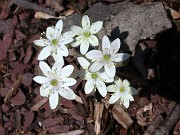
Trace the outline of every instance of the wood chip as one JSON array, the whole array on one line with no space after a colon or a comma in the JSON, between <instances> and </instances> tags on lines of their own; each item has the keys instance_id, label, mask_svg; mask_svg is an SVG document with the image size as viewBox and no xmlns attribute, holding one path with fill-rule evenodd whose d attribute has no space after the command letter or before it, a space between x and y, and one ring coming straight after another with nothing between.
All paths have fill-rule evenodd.
<instances>
[{"instance_id":1,"label":"wood chip","mask_svg":"<svg viewBox=\"0 0 180 135\"><path fill-rule=\"evenodd\" d=\"M58 19L65 19L65 16L61 16L57 17L41 12L36 12L34 16L36 19L53 19L51 18Z\"/></svg>"},{"instance_id":2,"label":"wood chip","mask_svg":"<svg viewBox=\"0 0 180 135\"><path fill-rule=\"evenodd\" d=\"M47 97L45 97L30 109L33 111L36 111L48 101L50 99Z\"/></svg>"},{"instance_id":3,"label":"wood chip","mask_svg":"<svg viewBox=\"0 0 180 135\"><path fill-rule=\"evenodd\" d=\"M20 74L18 77L18 79L14 82L12 86L6 95L4 99L5 104L12 96L14 96L18 91L18 89L22 82L23 77L24 76Z\"/></svg>"},{"instance_id":4,"label":"wood chip","mask_svg":"<svg viewBox=\"0 0 180 135\"><path fill-rule=\"evenodd\" d=\"M48 134L51 135L80 135L84 133L86 131L84 130L72 130L74 131L70 131L66 133L54 134Z\"/></svg>"},{"instance_id":5,"label":"wood chip","mask_svg":"<svg viewBox=\"0 0 180 135\"><path fill-rule=\"evenodd\" d=\"M113 116L118 122L120 124L126 129L133 123L133 121L129 115L130 114L128 114L122 109L120 105L114 105L112 109L112 112Z\"/></svg>"}]
</instances>

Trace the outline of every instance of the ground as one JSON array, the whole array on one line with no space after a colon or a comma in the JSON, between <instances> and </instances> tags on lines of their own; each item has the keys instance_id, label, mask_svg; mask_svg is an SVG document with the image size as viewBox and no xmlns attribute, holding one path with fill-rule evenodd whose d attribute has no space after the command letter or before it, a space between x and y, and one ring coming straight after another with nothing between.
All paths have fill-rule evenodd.
<instances>
[{"instance_id":1,"label":"ground","mask_svg":"<svg viewBox=\"0 0 180 135\"><path fill-rule=\"evenodd\" d=\"M107 104L107 98L102 98L98 92L94 92L88 95L84 94L84 85L85 81L76 76L75 72L73 76L77 77L77 83L71 87L80 98L72 101L62 98L58 107L54 110L50 110L48 99L41 96L39 92L40 85L33 81L34 76L42 74L38 66L38 62L37 57L41 49L33 44L34 39L38 39L48 26L54 25L57 20L55 17L61 16L62 18L67 17L76 13L82 14L88 9L92 7L99 0L32 0L24 2L20 0L1 0L0 3L0 89L0 135L21 135L19 134L31 135L35 134L42 135L50 134L71 135L76 135L80 134L87 135L92 135L96 134L105 135L130 135L157 134L161 135L166 134L180 135L180 100L179 84L180 64L180 24L179 20L180 16L180 2L175 0L169 0L162 2L167 9L167 13L172 21L173 27L156 35L156 39L146 39L142 40L137 44L135 52L141 53L140 54L149 76L144 75L141 71L134 63L132 52L127 52L132 56L128 62L122 67L117 69L117 75L123 79L127 79L131 82L131 86L137 89L138 93L128 109L119 106ZM65 63L74 65L76 72L81 67L76 60L76 48L72 56L65 57ZM150 0L133 0L132 2L140 5L153 3L158 1ZM108 5L115 4L121 0L105 0L101 3ZM50 56L46 62L52 66L53 60ZM47 15L35 15L38 11L49 14ZM143 53L137 50L142 47L146 49ZM170 12L171 9L176 12ZM94 127L99 126L100 128Z\"/></svg>"}]
</instances>

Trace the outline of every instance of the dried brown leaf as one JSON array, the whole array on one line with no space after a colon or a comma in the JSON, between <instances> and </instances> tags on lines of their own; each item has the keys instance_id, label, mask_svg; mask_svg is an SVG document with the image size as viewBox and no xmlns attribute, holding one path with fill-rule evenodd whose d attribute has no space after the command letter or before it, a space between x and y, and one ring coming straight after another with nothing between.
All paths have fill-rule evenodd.
<instances>
[{"instance_id":1,"label":"dried brown leaf","mask_svg":"<svg viewBox=\"0 0 180 135\"><path fill-rule=\"evenodd\" d=\"M114 105L112 109L112 112L113 116L118 122L120 124L126 129L133 123L133 121L129 115L130 114L128 114L123 110L125 109L122 109L120 105Z\"/></svg>"},{"instance_id":2,"label":"dried brown leaf","mask_svg":"<svg viewBox=\"0 0 180 135\"><path fill-rule=\"evenodd\" d=\"M175 19L180 19L180 12L178 12L174 10L171 8L169 8L171 14L174 20Z\"/></svg>"},{"instance_id":3,"label":"dried brown leaf","mask_svg":"<svg viewBox=\"0 0 180 135\"><path fill-rule=\"evenodd\" d=\"M94 118L95 122L95 131L96 135L98 135L101 131L101 123L102 113L104 109L104 104L99 102L95 102Z\"/></svg>"},{"instance_id":4,"label":"dried brown leaf","mask_svg":"<svg viewBox=\"0 0 180 135\"><path fill-rule=\"evenodd\" d=\"M62 16L56 17L42 12L36 12L34 16L36 19L53 19L51 18L60 19L64 19L65 17L66 16Z\"/></svg>"},{"instance_id":5,"label":"dried brown leaf","mask_svg":"<svg viewBox=\"0 0 180 135\"><path fill-rule=\"evenodd\" d=\"M18 89L22 82L23 77L24 76L20 74L18 77L18 79L14 82L12 86L6 95L4 99L4 102L6 102L13 96L18 92Z\"/></svg>"},{"instance_id":6,"label":"dried brown leaf","mask_svg":"<svg viewBox=\"0 0 180 135\"><path fill-rule=\"evenodd\" d=\"M72 15L75 11L73 9L69 9L65 14L66 17Z\"/></svg>"}]
</instances>

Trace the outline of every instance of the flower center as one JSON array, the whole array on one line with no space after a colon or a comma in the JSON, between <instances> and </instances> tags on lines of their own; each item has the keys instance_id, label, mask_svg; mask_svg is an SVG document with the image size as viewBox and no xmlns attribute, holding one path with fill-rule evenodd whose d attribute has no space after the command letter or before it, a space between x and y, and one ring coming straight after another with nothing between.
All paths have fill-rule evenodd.
<instances>
[{"instance_id":1,"label":"flower center","mask_svg":"<svg viewBox=\"0 0 180 135\"><path fill-rule=\"evenodd\" d=\"M85 38L87 38L92 34L89 32L84 32L83 34Z\"/></svg>"},{"instance_id":2,"label":"flower center","mask_svg":"<svg viewBox=\"0 0 180 135\"><path fill-rule=\"evenodd\" d=\"M96 73L92 73L91 76L94 80L95 79L98 77L98 74Z\"/></svg>"},{"instance_id":3,"label":"flower center","mask_svg":"<svg viewBox=\"0 0 180 135\"><path fill-rule=\"evenodd\" d=\"M104 60L108 61L110 58L110 56L106 54L104 55L103 56Z\"/></svg>"},{"instance_id":4,"label":"flower center","mask_svg":"<svg viewBox=\"0 0 180 135\"><path fill-rule=\"evenodd\" d=\"M54 79L50 81L50 84L53 86L57 86L58 82L56 79Z\"/></svg>"},{"instance_id":5,"label":"flower center","mask_svg":"<svg viewBox=\"0 0 180 135\"><path fill-rule=\"evenodd\" d=\"M58 40L57 39L53 39L51 42L53 46L54 44L54 46L58 45Z\"/></svg>"},{"instance_id":6,"label":"flower center","mask_svg":"<svg viewBox=\"0 0 180 135\"><path fill-rule=\"evenodd\" d=\"M119 90L122 94L125 90L126 89L122 86Z\"/></svg>"}]
</instances>

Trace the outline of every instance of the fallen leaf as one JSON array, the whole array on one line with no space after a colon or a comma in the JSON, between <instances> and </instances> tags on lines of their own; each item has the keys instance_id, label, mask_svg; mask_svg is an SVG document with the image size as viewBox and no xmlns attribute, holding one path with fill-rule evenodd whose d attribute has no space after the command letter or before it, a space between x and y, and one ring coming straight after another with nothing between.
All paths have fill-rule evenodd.
<instances>
[{"instance_id":1,"label":"fallen leaf","mask_svg":"<svg viewBox=\"0 0 180 135\"><path fill-rule=\"evenodd\" d=\"M50 15L47 14L42 12L36 12L34 16L36 19L53 19L51 18L58 19L65 19L65 16L61 16L57 17Z\"/></svg>"},{"instance_id":2,"label":"fallen leaf","mask_svg":"<svg viewBox=\"0 0 180 135\"><path fill-rule=\"evenodd\" d=\"M98 135L101 131L101 123L102 113L104 109L104 104L100 102L95 102L94 118L95 122L95 130L94 128L96 135Z\"/></svg>"},{"instance_id":3,"label":"fallen leaf","mask_svg":"<svg viewBox=\"0 0 180 135\"><path fill-rule=\"evenodd\" d=\"M120 124L126 129L130 126L132 126L130 125L134 122L133 121L129 115L130 114L128 114L123 110L125 109L122 109L120 105L114 105L112 109L112 112L113 116L118 122Z\"/></svg>"},{"instance_id":4,"label":"fallen leaf","mask_svg":"<svg viewBox=\"0 0 180 135\"><path fill-rule=\"evenodd\" d=\"M72 9L68 9L70 10L66 11L65 15L66 17L72 15L75 11Z\"/></svg>"},{"instance_id":5,"label":"fallen leaf","mask_svg":"<svg viewBox=\"0 0 180 135\"><path fill-rule=\"evenodd\" d=\"M171 14L174 20L175 19L180 19L180 12L178 12L174 10L171 8L169 8Z\"/></svg>"}]
</instances>

